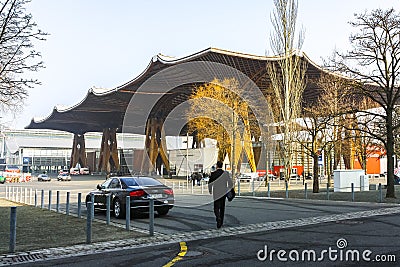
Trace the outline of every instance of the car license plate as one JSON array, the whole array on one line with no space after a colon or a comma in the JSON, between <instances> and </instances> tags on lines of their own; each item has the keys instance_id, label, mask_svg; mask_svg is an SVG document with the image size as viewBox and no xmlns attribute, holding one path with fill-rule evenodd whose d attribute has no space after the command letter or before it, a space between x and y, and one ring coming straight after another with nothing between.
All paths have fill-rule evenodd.
<instances>
[{"instance_id":1,"label":"car license plate","mask_svg":"<svg viewBox=\"0 0 400 267\"><path fill-rule=\"evenodd\" d=\"M163 198L163 195L161 194L152 194L151 196L154 198L159 199L159 198Z\"/></svg>"}]
</instances>

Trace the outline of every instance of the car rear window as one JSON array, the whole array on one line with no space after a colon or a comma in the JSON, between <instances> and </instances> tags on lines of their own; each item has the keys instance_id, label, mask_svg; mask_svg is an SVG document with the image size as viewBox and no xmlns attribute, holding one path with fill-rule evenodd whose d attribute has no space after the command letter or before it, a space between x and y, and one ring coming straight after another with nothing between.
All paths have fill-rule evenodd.
<instances>
[{"instance_id":1,"label":"car rear window","mask_svg":"<svg viewBox=\"0 0 400 267\"><path fill-rule=\"evenodd\" d=\"M133 179L137 180L136 181L138 185L143 186L156 186L163 185L162 183L152 178L146 177L138 177Z\"/></svg>"},{"instance_id":2,"label":"car rear window","mask_svg":"<svg viewBox=\"0 0 400 267\"><path fill-rule=\"evenodd\" d=\"M129 187L130 186L138 186L138 185L135 180L134 178L121 178L121 180L125 185Z\"/></svg>"}]
</instances>

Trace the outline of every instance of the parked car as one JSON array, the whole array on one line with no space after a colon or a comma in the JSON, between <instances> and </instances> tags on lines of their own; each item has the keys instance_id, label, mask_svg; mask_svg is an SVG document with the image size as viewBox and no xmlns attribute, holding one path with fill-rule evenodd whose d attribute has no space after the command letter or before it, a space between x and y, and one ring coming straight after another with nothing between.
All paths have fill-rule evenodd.
<instances>
[{"instance_id":1,"label":"parked car","mask_svg":"<svg viewBox=\"0 0 400 267\"><path fill-rule=\"evenodd\" d=\"M57 180L60 181L71 181L71 176L69 174L61 173L57 176Z\"/></svg>"},{"instance_id":2,"label":"parked car","mask_svg":"<svg viewBox=\"0 0 400 267\"><path fill-rule=\"evenodd\" d=\"M89 168L80 168L80 174L83 175L89 175L90 173Z\"/></svg>"},{"instance_id":3,"label":"parked car","mask_svg":"<svg viewBox=\"0 0 400 267\"><path fill-rule=\"evenodd\" d=\"M59 171L59 174L69 174L69 170L67 169L63 169Z\"/></svg>"},{"instance_id":4,"label":"parked car","mask_svg":"<svg viewBox=\"0 0 400 267\"><path fill-rule=\"evenodd\" d=\"M91 193L94 197L94 209L106 209L106 198L107 194L111 195L110 201L114 216L117 218L121 218L125 217L126 206L126 197L130 195L130 203L131 209L143 212L149 212L149 201L150 197L155 198L154 205L154 209L160 215L166 215L173 206L174 204L174 194L172 189L153 178L149 177L111 177L102 184L97 186L97 190L90 192L86 197L86 205L91 199Z\"/></svg>"},{"instance_id":5,"label":"parked car","mask_svg":"<svg viewBox=\"0 0 400 267\"><path fill-rule=\"evenodd\" d=\"M250 182L252 181L252 177L249 175L244 174L240 174L237 179L238 180L241 182Z\"/></svg>"},{"instance_id":6,"label":"parked car","mask_svg":"<svg viewBox=\"0 0 400 267\"><path fill-rule=\"evenodd\" d=\"M7 165L5 169L6 172L16 173L20 173L21 171L18 166L12 165Z\"/></svg>"},{"instance_id":7,"label":"parked car","mask_svg":"<svg viewBox=\"0 0 400 267\"><path fill-rule=\"evenodd\" d=\"M396 175L394 175L394 184L396 185L400 185L400 177Z\"/></svg>"},{"instance_id":8,"label":"parked car","mask_svg":"<svg viewBox=\"0 0 400 267\"><path fill-rule=\"evenodd\" d=\"M71 168L69 172L70 175L79 175L80 174L80 170L77 168Z\"/></svg>"},{"instance_id":9,"label":"parked car","mask_svg":"<svg viewBox=\"0 0 400 267\"><path fill-rule=\"evenodd\" d=\"M39 174L38 177L38 181L51 181L51 178L46 174Z\"/></svg>"}]
</instances>

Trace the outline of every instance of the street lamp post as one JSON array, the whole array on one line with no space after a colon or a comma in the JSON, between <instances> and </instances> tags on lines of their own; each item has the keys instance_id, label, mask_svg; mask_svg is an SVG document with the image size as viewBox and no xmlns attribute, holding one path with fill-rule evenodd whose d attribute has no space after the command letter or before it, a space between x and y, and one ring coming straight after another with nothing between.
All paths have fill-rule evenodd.
<instances>
[{"instance_id":1,"label":"street lamp post","mask_svg":"<svg viewBox=\"0 0 400 267\"><path fill-rule=\"evenodd\" d=\"M189 167L188 156L189 136L188 132L187 131L186 150L186 173L187 183L187 187L189 187Z\"/></svg>"}]
</instances>

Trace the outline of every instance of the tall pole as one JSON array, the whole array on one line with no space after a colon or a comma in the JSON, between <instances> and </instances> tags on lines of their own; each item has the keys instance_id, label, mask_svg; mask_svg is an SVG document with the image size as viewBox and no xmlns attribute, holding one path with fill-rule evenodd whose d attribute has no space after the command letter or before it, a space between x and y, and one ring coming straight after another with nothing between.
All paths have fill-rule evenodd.
<instances>
[{"instance_id":1,"label":"tall pole","mask_svg":"<svg viewBox=\"0 0 400 267\"><path fill-rule=\"evenodd\" d=\"M232 142L231 140L232 148L231 165L232 169L231 171L232 175L232 179L235 180L235 168L236 170L235 161L235 157L236 151L235 147L236 141L236 132L235 125L236 127L235 121L236 117L235 116L235 112L233 109L232 116L232 128L233 132L232 133Z\"/></svg>"},{"instance_id":2,"label":"tall pole","mask_svg":"<svg viewBox=\"0 0 400 267\"><path fill-rule=\"evenodd\" d=\"M186 173L187 183L187 187L189 184L189 168L188 157L189 139L189 135L187 131L186 149Z\"/></svg>"}]
</instances>

